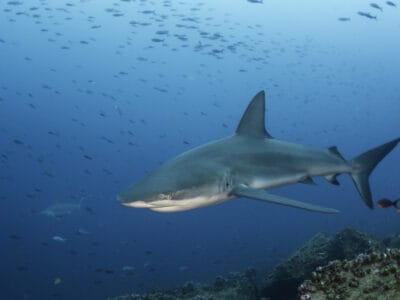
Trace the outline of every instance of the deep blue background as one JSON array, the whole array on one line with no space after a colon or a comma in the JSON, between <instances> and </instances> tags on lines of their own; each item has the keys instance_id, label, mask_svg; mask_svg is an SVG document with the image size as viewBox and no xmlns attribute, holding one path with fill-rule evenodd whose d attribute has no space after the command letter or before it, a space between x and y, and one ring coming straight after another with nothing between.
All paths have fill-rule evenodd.
<instances>
[{"instance_id":1,"label":"deep blue background","mask_svg":"<svg viewBox=\"0 0 400 300\"><path fill-rule=\"evenodd\" d=\"M400 8L387 7L382 0L383 12L371 8L368 1L266 1L262 5L243 1L56 1L6 1L1 1L0 24L0 226L1 260L0 283L2 299L104 299L109 296L174 286L190 280L209 282L219 275L253 266L262 271L269 270L318 231L334 232L349 226L380 236L399 232L400 216L392 210L367 210L348 176L341 176L339 188L319 179L317 187L298 185L280 189L275 192L300 200L340 209L340 215L323 215L241 199L218 206L183 213L165 214L123 207L115 202L116 194L170 157L208 141L232 134L248 102L257 91L264 89L267 95L267 128L274 137L321 148L337 145L344 156L349 159L368 149L400 136ZM400 198L400 150L396 149L379 166L370 179L375 201L381 197ZM38 213L56 201L76 203L83 197L83 209L61 220L48 218ZM357 15L358 10L369 12L379 17L374 21ZM135 267L133 275L127 275L121 270L125 266ZM55 235L67 238L64 244L51 239ZM76 235L79 227L89 231L89 235ZM338 17L349 17L351 21L341 22ZM61 284L54 285L55 278L61 278Z\"/></svg>"}]
</instances>

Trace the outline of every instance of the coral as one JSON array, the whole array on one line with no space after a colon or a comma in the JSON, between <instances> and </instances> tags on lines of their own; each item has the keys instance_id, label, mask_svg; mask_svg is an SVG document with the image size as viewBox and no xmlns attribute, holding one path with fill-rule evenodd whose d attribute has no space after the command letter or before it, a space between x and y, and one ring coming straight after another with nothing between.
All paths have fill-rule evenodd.
<instances>
[{"instance_id":1,"label":"coral","mask_svg":"<svg viewBox=\"0 0 400 300\"><path fill-rule=\"evenodd\" d=\"M323 267L319 267L311 274L311 279L307 280L299 286L300 299L311 299L315 300L322 299L400 299L400 249L388 249L383 252L374 252L367 254L359 254L354 260L335 260Z\"/></svg>"}]
</instances>

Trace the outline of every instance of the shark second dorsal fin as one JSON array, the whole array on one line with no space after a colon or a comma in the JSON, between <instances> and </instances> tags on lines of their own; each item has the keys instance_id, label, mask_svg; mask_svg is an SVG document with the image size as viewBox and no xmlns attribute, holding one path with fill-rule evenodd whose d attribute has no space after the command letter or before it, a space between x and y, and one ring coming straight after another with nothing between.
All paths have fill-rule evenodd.
<instances>
[{"instance_id":1,"label":"shark second dorsal fin","mask_svg":"<svg viewBox=\"0 0 400 300\"><path fill-rule=\"evenodd\" d=\"M328 148L328 151L332 154L338 157L339 158L341 158L344 162L345 160L345 159L341 154L336 146L332 146Z\"/></svg>"},{"instance_id":2,"label":"shark second dorsal fin","mask_svg":"<svg viewBox=\"0 0 400 300\"><path fill-rule=\"evenodd\" d=\"M271 138L271 135L266 131L265 126L265 91L260 91L251 101L241 119L236 131L236 134L241 135L254 137L259 138Z\"/></svg>"}]
</instances>

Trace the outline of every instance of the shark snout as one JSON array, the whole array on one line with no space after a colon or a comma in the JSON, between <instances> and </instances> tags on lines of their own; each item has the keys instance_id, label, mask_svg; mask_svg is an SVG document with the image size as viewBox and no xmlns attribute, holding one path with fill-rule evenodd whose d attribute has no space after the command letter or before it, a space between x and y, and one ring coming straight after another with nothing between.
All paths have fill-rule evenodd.
<instances>
[{"instance_id":1,"label":"shark snout","mask_svg":"<svg viewBox=\"0 0 400 300\"><path fill-rule=\"evenodd\" d=\"M179 200L165 199L164 199L157 197L148 198L140 199L133 199L132 195L122 193L122 194L118 195L117 197L117 201L121 204L128 207L139 208L146 208L154 210L155 209L166 209L169 207L177 207L179 204Z\"/></svg>"},{"instance_id":2,"label":"shark snout","mask_svg":"<svg viewBox=\"0 0 400 300\"><path fill-rule=\"evenodd\" d=\"M125 206L139 208L150 208L154 206L155 205L151 202L153 201L139 200L134 200L130 197L127 197L123 194L121 194L117 196L117 202Z\"/></svg>"},{"instance_id":3,"label":"shark snout","mask_svg":"<svg viewBox=\"0 0 400 300\"><path fill-rule=\"evenodd\" d=\"M125 196L124 198L122 195L117 195L116 200L118 203L123 204L126 202Z\"/></svg>"},{"instance_id":4,"label":"shark snout","mask_svg":"<svg viewBox=\"0 0 400 300\"><path fill-rule=\"evenodd\" d=\"M121 203L125 206L137 208L152 208L156 206L151 202L139 201L134 201L132 202L123 202Z\"/></svg>"},{"instance_id":5,"label":"shark snout","mask_svg":"<svg viewBox=\"0 0 400 300\"><path fill-rule=\"evenodd\" d=\"M131 206L133 202L134 203L138 201L134 200L133 200L128 197L124 196L126 195L121 194L119 196L118 194L116 201L117 199L117 202L125 206Z\"/></svg>"}]
</instances>

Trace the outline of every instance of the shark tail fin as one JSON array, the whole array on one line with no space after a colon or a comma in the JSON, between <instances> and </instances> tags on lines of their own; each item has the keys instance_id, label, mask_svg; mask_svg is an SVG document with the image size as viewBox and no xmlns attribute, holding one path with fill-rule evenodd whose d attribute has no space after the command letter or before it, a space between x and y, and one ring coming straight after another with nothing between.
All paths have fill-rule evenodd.
<instances>
[{"instance_id":1,"label":"shark tail fin","mask_svg":"<svg viewBox=\"0 0 400 300\"><path fill-rule=\"evenodd\" d=\"M353 170L350 174L357 189L359 193L368 207L372 209L373 208L373 204L369 182L369 177L373 170L384 157L400 142L400 138L391 141L363 153L349 162L352 164Z\"/></svg>"}]
</instances>

